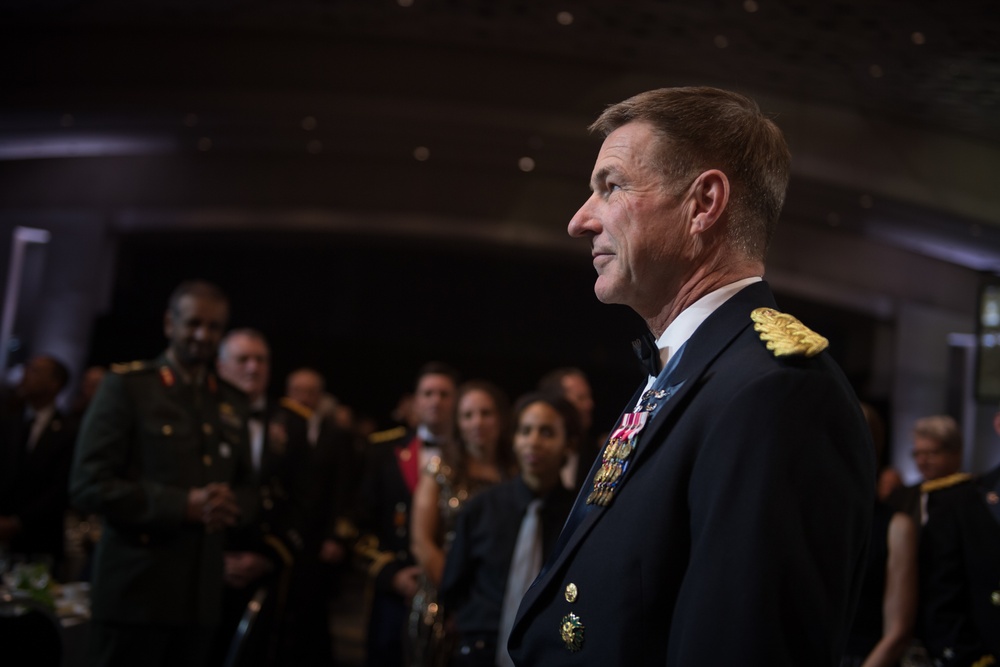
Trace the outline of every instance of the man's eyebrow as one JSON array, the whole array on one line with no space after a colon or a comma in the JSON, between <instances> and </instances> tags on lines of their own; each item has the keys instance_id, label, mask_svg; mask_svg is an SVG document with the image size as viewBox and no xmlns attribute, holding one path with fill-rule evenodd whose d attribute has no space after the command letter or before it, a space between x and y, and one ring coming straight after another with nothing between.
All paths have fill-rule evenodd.
<instances>
[{"instance_id":1,"label":"man's eyebrow","mask_svg":"<svg viewBox=\"0 0 1000 667\"><path fill-rule=\"evenodd\" d=\"M590 183L590 187L592 191L597 190L598 186L606 180L611 175L619 173L618 170L611 166L603 166L593 173Z\"/></svg>"}]
</instances>

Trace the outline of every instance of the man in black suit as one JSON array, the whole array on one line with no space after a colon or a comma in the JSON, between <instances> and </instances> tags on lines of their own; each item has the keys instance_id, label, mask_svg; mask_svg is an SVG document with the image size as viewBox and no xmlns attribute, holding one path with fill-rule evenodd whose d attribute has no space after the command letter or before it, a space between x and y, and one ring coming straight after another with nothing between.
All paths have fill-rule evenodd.
<instances>
[{"instance_id":1,"label":"man in black suit","mask_svg":"<svg viewBox=\"0 0 1000 667\"><path fill-rule=\"evenodd\" d=\"M960 471L962 464L962 436L957 423L952 417L945 415L933 415L918 419L914 425L911 455L922 477L921 481L913 485L897 487L886 499L886 503L895 510L909 514L920 527L927 522L929 509L936 503L939 496L937 492L968 480L971 476Z\"/></svg>"},{"instance_id":2,"label":"man in black suit","mask_svg":"<svg viewBox=\"0 0 1000 667\"><path fill-rule=\"evenodd\" d=\"M930 508L928 520L921 534L920 571L921 577L920 634L925 646L937 665L955 667L996 664L1000 659L1000 465L978 479L964 482L936 493L934 505ZM1000 436L1000 411L994 417L994 429Z\"/></svg>"},{"instance_id":3,"label":"man in black suit","mask_svg":"<svg viewBox=\"0 0 1000 667\"><path fill-rule=\"evenodd\" d=\"M304 539L312 544L317 555L323 563L340 564L346 558L345 516L355 496L345 491L355 486L355 448L352 434L336 424L331 414L325 413L322 404L325 393L325 378L313 368L300 368L290 374L286 381L286 396L280 400L281 420L287 432L289 462L292 478L301 487L297 493L306 495L302 529ZM353 527L346 527L349 533Z\"/></svg>"},{"instance_id":4,"label":"man in black suit","mask_svg":"<svg viewBox=\"0 0 1000 667\"><path fill-rule=\"evenodd\" d=\"M279 409L268 401L267 393L270 377L271 355L269 344L261 332L249 327L229 331L220 343L217 366L220 377L245 392L250 404L248 426L251 463L258 483L259 504L257 522L227 532L223 574L225 585L222 618L213 648L212 664L222 664L230 651L239 651L241 665L271 665L279 661L280 637L291 572L301 555L302 543L298 518L304 510L298 486L290 476L287 453L287 436L284 425L275 418ZM234 644L241 618L247 613L249 604L262 589L266 596L254 619L253 631Z\"/></svg>"},{"instance_id":5,"label":"man in black suit","mask_svg":"<svg viewBox=\"0 0 1000 667\"><path fill-rule=\"evenodd\" d=\"M77 427L58 410L54 401L68 381L68 371L61 362L50 356L38 356L29 360L25 366L23 378L17 390L19 402L16 410L4 417L0 431L0 531L0 543L8 542L11 552L31 557L45 556L51 559L55 574L59 572L64 552L64 529L68 500L67 486Z\"/></svg>"},{"instance_id":6,"label":"man in black suit","mask_svg":"<svg viewBox=\"0 0 1000 667\"><path fill-rule=\"evenodd\" d=\"M376 436L366 451L364 470L360 487L358 524L361 535L355 548L357 559L368 573L373 590L366 645L367 665L374 667L403 664L403 631L410 603L419 586L419 569L410 551L410 512L412 496L420 474L432 456L452 444L458 373L446 364L431 362L419 370L414 397L414 413L418 424L415 432L407 429L393 429L391 438L382 440Z\"/></svg>"},{"instance_id":7,"label":"man in black suit","mask_svg":"<svg viewBox=\"0 0 1000 667\"><path fill-rule=\"evenodd\" d=\"M642 345L650 376L630 402L580 494L551 557L523 599L508 646L517 665L766 665L773 666L835 665L839 662L861 581L875 488L873 446L856 396L825 348L826 340L778 310L763 276L765 252L784 200L791 158L779 129L746 97L712 88L676 88L646 92L607 109L592 127L606 136L590 181L593 193L569 223L569 235L589 240L597 275L595 291L601 302L626 304L642 316L653 336Z\"/></svg>"}]
</instances>

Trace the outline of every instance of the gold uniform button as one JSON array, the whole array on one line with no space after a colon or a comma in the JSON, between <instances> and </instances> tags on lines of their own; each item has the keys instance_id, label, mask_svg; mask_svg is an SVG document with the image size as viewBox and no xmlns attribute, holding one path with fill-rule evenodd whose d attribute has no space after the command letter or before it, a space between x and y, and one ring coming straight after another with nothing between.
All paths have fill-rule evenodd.
<instances>
[{"instance_id":1,"label":"gold uniform button","mask_svg":"<svg viewBox=\"0 0 1000 667\"><path fill-rule=\"evenodd\" d=\"M212 425L208 423L204 423L202 427L203 431L205 435L211 435L213 431L213 429Z\"/></svg>"},{"instance_id":2,"label":"gold uniform button","mask_svg":"<svg viewBox=\"0 0 1000 667\"><path fill-rule=\"evenodd\" d=\"M995 606L1000 607L1000 591L994 591L991 595L991 603Z\"/></svg>"},{"instance_id":3,"label":"gold uniform button","mask_svg":"<svg viewBox=\"0 0 1000 667\"><path fill-rule=\"evenodd\" d=\"M172 427L168 424L162 427L162 431L163 435L168 436L172 435L173 431Z\"/></svg>"},{"instance_id":4,"label":"gold uniform button","mask_svg":"<svg viewBox=\"0 0 1000 667\"><path fill-rule=\"evenodd\" d=\"M207 454L203 456L203 462L206 467L207 467L211 466L212 462L212 458L211 456Z\"/></svg>"},{"instance_id":5,"label":"gold uniform button","mask_svg":"<svg viewBox=\"0 0 1000 667\"><path fill-rule=\"evenodd\" d=\"M578 587L573 583L571 583L566 586L565 591L565 597L566 601L570 603L574 603L577 599L578 595Z\"/></svg>"}]
</instances>

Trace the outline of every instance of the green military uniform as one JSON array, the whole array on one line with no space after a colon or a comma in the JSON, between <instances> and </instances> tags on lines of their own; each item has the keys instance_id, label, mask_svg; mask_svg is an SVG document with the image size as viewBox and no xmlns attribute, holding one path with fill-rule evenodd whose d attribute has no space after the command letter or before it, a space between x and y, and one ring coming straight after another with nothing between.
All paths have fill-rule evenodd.
<instances>
[{"instance_id":1,"label":"green military uniform","mask_svg":"<svg viewBox=\"0 0 1000 667\"><path fill-rule=\"evenodd\" d=\"M246 421L248 413L245 394L208 373L199 385L187 383L165 355L155 360L115 366L102 384L82 425L70 480L72 502L79 510L100 514L103 520L102 538L96 549L92 587L92 609L94 621L132 627L211 626L218 622L222 592L223 531L208 533L203 525L185 520L188 491L212 483L228 483L239 498L244 519L249 519L255 505Z\"/></svg>"}]
</instances>

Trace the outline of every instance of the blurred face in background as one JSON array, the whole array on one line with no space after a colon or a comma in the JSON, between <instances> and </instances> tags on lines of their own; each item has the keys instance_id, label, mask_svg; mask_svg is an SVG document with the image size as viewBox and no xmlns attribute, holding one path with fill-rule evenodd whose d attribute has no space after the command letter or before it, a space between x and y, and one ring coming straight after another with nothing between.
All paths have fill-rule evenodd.
<instances>
[{"instance_id":1,"label":"blurred face in background","mask_svg":"<svg viewBox=\"0 0 1000 667\"><path fill-rule=\"evenodd\" d=\"M560 481L560 469L566 460L569 445L567 441L565 425L561 416L557 410L545 402L538 401L530 404L523 409L518 416L514 439L514 450L524 481L532 490L540 492L553 488Z\"/></svg>"},{"instance_id":2,"label":"blurred face in background","mask_svg":"<svg viewBox=\"0 0 1000 667\"><path fill-rule=\"evenodd\" d=\"M420 378L414 396L414 413L418 424L426 426L432 433L441 434L449 433L452 429L455 406L456 386L450 376L439 374L427 374Z\"/></svg>"},{"instance_id":3,"label":"blurred face in background","mask_svg":"<svg viewBox=\"0 0 1000 667\"><path fill-rule=\"evenodd\" d=\"M568 374L562 378L561 383L565 398L574 405L579 413L584 431L588 431L592 424L594 405L591 389L587 379L577 374Z\"/></svg>"},{"instance_id":4,"label":"blurred face in background","mask_svg":"<svg viewBox=\"0 0 1000 667\"><path fill-rule=\"evenodd\" d=\"M316 410L320 404L324 388L323 378L316 372L309 370L302 370L292 373L287 379L287 397L312 410Z\"/></svg>"},{"instance_id":5,"label":"blurred face in background","mask_svg":"<svg viewBox=\"0 0 1000 667\"><path fill-rule=\"evenodd\" d=\"M185 294L177 302L176 309L168 309L165 315L164 332L169 341L169 350L175 362L189 370L205 366L213 362L228 319L228 304L224 301L194 294Z\"/></svg>"},{"instance_id":6,"label":"blurred face in background","mask_svg":"<svg viewBox=\"0 0 1000 667\"><path fill-rule=\"evenodd\" d=\"M471 389L461 396L458 403L457 425L460 437L467 451L478 458L488 458L494 456L500 436L500 416L496 405L491 395L482 389Z\"/></svg>"},{"instance_id":7,"label":"blurred face in background","mask_svg":"<svg viewBox=\"0 0 1000 667\"><path fill-rule=\"evenodd\" d=\"M269 382L270 366L269 350L265 342L257 337L240 334L233 334L226 338L220 348L217 366L220 376L243 391L254 401L264 396Z\"/></svg>"},{"instance_id":8,"label":"blurred face in background","mask_svg":"<svg viewBox=\"0 0 1000 667\"><path fill-rule=\"evenodd\" d=\"M961 466L961 452L945 450L937 440L921 436L915 436L913 448L911 453L915 463L925 481L935 480L958 472Z\"/></svg>"}]
</instances>

